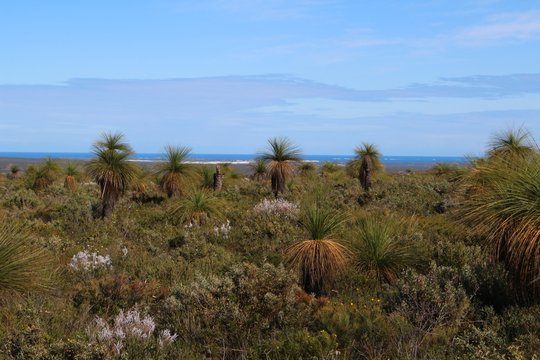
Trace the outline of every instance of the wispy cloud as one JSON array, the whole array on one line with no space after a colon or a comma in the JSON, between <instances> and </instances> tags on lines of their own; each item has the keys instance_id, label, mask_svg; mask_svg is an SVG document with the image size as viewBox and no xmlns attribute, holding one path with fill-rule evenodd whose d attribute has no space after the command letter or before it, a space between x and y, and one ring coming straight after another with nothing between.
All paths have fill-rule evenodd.
<instances>
[{"instance_id":1,"label":"wispy cloud","mask_svg":"<svg viewBox=\"0 0 540 360\"><path fill-rule=\"evenodd\" d=\"M498 14L490 17L486 23L466 28L459 31L454 36L455 40L467 45L489 45L502 42L536 40L540 39L540 10L532 10L525 12Z\"/></svg>"},{"instance_id":2,"label":"wispy cloud","mask_svg":"<svg viewBox=\"0 0 540 360\"><path fill-rule=\"evenodd\" d=\"M288 135L302 143L308 152L344 152L353 147L361 135L391 149L399 144L401 153L419 154L422 137L436 138L421 153L442 154L461 154L463 132L478 131L482 134L500 128L501 123L513 117L540 128L536 117L540 112L540 73L502 76L473 76L442 79L431 84L414 84L406 87L377 90L347 88L284 75L236 76L150 80L75 79L60 85L0 85L0 109L1 127L10 133L9 138L0 138L0 150L37 151L51 149L70 151L86 151L94 137L104 130L120 130L125 132L140 151L158 151L164 143L187 143L201 152L254 152L270 135ZM447 134L448 139L443 142L434 133ZM466 145L473 149L479 146L477 141ZM340 142L328 141L328 133ZM57 146L61 138L62 150Z\"/></svg>"}]
</instances>

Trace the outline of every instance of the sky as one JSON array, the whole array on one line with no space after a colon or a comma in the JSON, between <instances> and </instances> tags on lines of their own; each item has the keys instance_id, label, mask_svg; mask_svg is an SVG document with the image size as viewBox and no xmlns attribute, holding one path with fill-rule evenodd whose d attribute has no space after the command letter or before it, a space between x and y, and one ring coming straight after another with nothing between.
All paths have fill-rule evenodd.
<instances>
[{"instance_id":1,"label":"sky","mask_svg":"<svg viewBox=\"0 0 540 360\"><path fill-rule=\"evenodd\" d=\"M455 0L377 0L95 0L89 1L53 0L0 1L0 152L87 152L103 132L122 132L137 152L160 152L166 144L191 146L195 153L254 153L264 148L268 137L287 136L308 154L349 154L362 142L376 143L384 155L482 155L491 136L506 129L524 127L540 137L540 5L539 1Z\"/></svg>"}]
</instances>

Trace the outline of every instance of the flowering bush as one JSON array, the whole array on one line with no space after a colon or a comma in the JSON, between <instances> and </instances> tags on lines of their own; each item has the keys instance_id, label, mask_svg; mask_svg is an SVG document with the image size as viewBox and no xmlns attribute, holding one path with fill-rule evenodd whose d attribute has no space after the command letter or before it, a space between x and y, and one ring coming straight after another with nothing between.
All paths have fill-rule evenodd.
<instances>
[{"instance_id":1,"label":"flowering bush","mask_svg":"<svg viewBox=\"0 0 540 360\"><path fill-rule=\"evenodd\" d=\"M112 325L100 317L96 317L94 326L89 329L90 337L100 342L108 344L112 348L116 354L120 354L127 341L143 343L153 340L152 336L156 328L156 324L154 320L151 316L142 314L135 308L125 312L121 310L114 320ZM157 341L160 347L168 345L174 342L178 336L175 334L171 334L170 330L166 329L160 332L158 336Z\"/></svg>"},{"instance_id":2,"label":"flowering bush","mask_svg":"<svg viewBox=\"0 0 540 360\"><path fill-rule=\"evenodd\" d=\"M230 221L228 220L223 224L219 227L218 226L214 227L214 232L215 236L221 236L228 239L229 233L231 230Z\"/></svg>"},{"instance_id":3,"label":"flowering bush","mask_svg":"<svg viewBox=\"0 0 540 360\"><path fill-rule=\"evenodd\" d=\"M103 256L96 253L89 253L85 251L80 251L72 257L70 264L71 268L77 271L85 271L83 272L93 271L100 268L112 268L112 262L110 256L108 255Z\"/></svg>"},{"instance_id":4,"label":"flowering bush","mask_svg":"<svg viewBox=\"0 0 540 360\"><path fill-rule=\"evenodd\" d=\"M262 201L253 208L253 212L256 214L271 215L280 215L289 216L293 217L299 215L299 207L295 204L287 201L283 199L275 199L271 200L265 199Z\"/></svg>"}]
</instances>

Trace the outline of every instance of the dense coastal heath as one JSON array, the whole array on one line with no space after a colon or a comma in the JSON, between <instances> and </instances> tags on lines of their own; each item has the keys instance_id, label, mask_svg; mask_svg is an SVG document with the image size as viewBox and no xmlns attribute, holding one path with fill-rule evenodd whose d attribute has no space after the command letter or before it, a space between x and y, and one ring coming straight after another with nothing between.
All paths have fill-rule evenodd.
<instances>
[{"instance_id":1,"label":"dense coastal heath","mask_svg":"<svg viewBox=\"0 0 540 360\"><path fill-rule=\"evenodd\" d=\"M134 162L134 151L121 134L106 134L95 142L92 154L85 160L3 158L0 179L0 357L7 359L445 359L532 359L540 353L540 219L540 153L530 135L519 130L494 136L485 157L457 165L446 163L430 164L429 168L404 168L390 172L377 146L367 143L359 145L345 164L305 162L300 148L287 138L270 138L259 158L242 165L193 163L190 147L168 145L157 162Z\"/></svg>"}]
</instances>

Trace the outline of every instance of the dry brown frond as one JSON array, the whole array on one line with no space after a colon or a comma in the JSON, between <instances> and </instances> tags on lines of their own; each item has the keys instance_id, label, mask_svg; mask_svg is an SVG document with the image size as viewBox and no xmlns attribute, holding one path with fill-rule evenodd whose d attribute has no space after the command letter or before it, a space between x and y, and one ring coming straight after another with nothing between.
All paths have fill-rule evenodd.
<instances>
[{"instance_id":1,"label":"dry brown frond","mask_svg":"<svg viewBox=\"0 0 540 360\"><path fill-rule=\"evenodd\" d=\"M69 175L65 177L64 186L65 188L70 190L71 192L75 192L77 188L77 186L76 181L74 176Z\"/></svg>"},{"instance_id":2,"label":"dry brown frond","mask_svg":"<svg viewBox=\"0 0 540 360\"><path fill-rule=\"evenodd\" d=\"M335 240L329 239L323 240L305 240L292 245L286 250L286 254L289 259L289 263L299 268L301 272L303 286L306 291L315 293L317 295L323 294L327 290L327 285L334 279L335 275L344 269L348 262L350 255L349 250L344 246Z\"/></svg>"}]
</instances>

